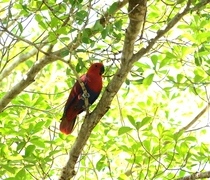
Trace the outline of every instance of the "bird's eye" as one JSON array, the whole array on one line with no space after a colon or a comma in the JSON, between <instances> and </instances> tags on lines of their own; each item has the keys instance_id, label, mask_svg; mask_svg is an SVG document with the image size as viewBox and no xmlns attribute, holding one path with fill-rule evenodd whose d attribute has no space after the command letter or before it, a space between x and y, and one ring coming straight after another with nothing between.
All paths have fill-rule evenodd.
<instances>
[{"instance_id":1,"label":"bird's eye","mask_svg":"<svg viewBox=\"0 0 210 180\"><path fill-rule=\"evenodd\" d=\"M95 67L98 67L96 64Z\"/></svg>"}]
</instances>

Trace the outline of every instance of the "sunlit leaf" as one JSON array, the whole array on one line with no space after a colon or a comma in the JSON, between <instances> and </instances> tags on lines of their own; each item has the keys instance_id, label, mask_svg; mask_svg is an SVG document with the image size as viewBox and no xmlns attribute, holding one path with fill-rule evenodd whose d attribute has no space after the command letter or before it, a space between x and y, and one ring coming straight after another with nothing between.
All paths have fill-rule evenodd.
<instances>
[{"instance_id":1,"label":"sunlit leaf","mask_svg":"<svg viewBox=\"0 0 210 180\"><path fill-rule=\"evenodd\" d=\"M29 141L36 146L41 148L45 148L45 144L43 140L40 138L34 138Z\"/></svg>"},{"instance_id":2,"label":"sunlit leaf","mask_svg":"<svg viewBox=\"0 0 210 180\"><path fill-rule=\"evenodd\" d=\"M30 145L26 147L25 150L25 155L26 157L31 155L35 149L36 148L35 145Z\"/></svg>"},{"instance_id":3,"label":"sunlit leaf","mask_svg":"<svg viewBox=\"0 0 210 180\"><path fill-rule=\"evenodd\" d=\"M127 115L128 119L133 126L134 126L135 128L136 124L134 117L130 115Z\"/></svg>"},{"instance_id":4,"label":"sunlit leaf","mask_svg":"<svg viewBox=\"0 0 210 180\"><path fill-rule=\"evenodd\" d=\"M150 75L146 77L143 81L143 84L147 86L151 85L153 81L154 75L155 74L150 74Z\"/></svg>"},{"instance_id":5,"label":"sunlit leaf","mask_svg":"<svg viewBox=\"0 0 210 180\"><path fill-rule=\"evenodd\" d=\"M118 135L121 135L128 132L132 130L132 128L124 126L122 127L118 130Z\"/></svg>"},{"instance_id":6,"label":"sunlit leaf","mask_svg":"<svg viewBox=\"0 0 210 180\"><path fill-rule=\"evenodd\" d=\"M96 168L99 172L100 171L104 168L105 160L105 156L102 156L98 161L96 164Z\"/></svg>"}]
</instances>

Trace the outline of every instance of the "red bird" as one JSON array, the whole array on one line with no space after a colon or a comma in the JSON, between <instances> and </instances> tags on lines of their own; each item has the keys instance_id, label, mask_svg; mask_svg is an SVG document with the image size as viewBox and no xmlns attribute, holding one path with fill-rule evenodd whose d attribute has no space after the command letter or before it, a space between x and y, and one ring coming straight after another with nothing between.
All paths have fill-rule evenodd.
<instances>
[{"instance_id":1,"label":"red bird","mask_svg":"<svg viewBox=\"0 0 210 180\"><path fill-rule=\"evenodd\" d=\"M78 81L74 84L67 101L65 105L63 115L61 119L62 120L60 124L60 131L65 134L70 134L73 130L77 115L84 111L85 109L85 105L83 95L83 91ZM102 63L95 63L91 65L86 74L82 75L80 78L81 80L84 84L88 94L89 95L88 100L90 105L94 103L94 102L98 97L101 91L102 87L102 75L104 72L104 67Z\"/></svg>"}]
</instances>

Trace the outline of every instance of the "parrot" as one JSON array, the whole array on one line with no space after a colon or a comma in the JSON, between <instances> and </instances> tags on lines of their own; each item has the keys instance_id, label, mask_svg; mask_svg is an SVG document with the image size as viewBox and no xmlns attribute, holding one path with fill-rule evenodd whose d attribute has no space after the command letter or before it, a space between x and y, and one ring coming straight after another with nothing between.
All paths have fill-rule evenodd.
<instances>
[{"instance_id":1,"label":"parrot","mask_svg":"<svg viewBox=\"0 0 210 180\"><path fill-rule=\"evenodd\" d=\"M61 119L60 128L60 130L62 133L67 135L72 133L77 116L79 114L85 110L85 104L83 91L78 81L76 81L70 92L69 96L64 107L63 115ZM98 97L101 91L102 87L102 74L104 73L105 69L103 64L101 63L93 63L88 70L86 74L83 74L80 78L80 79L84 84L85 87L88 94L88 105L92 105Z\"/></svg>"}]
</instances>

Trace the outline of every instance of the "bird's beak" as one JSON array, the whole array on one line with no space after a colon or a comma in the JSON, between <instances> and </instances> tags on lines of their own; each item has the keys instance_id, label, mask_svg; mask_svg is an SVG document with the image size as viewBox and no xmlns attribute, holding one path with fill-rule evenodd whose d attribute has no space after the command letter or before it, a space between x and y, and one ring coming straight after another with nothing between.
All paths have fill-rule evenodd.
<instances>
[{"instance_id":1,"label":"bird's beak","mask_svg":"<svg viewBox=\"0 0 210 180\"><path fill-rule=\"evenodd\" d=\"M100 75L102 75L103 74L105 70L104 66L102 66L100 70Z\"/></svg>"}]
</instances>

